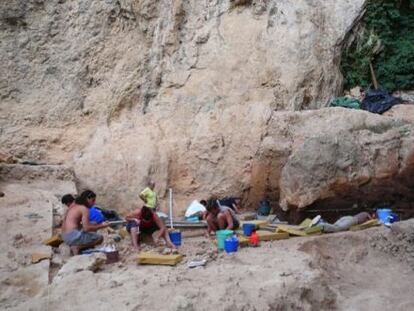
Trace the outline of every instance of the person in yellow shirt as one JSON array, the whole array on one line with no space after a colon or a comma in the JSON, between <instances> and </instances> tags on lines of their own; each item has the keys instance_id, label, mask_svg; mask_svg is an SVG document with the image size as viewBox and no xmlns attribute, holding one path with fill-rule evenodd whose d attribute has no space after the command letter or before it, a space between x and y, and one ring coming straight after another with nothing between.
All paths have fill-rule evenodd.
<instances>
[{"instance_id":1,"label":"person in yellow shirt","mask_svg":"<svg viewBox=\"0 0 414 311\"><path fill-rule=\"evenodd\" d=\"M148 186L140 193L139 197L144 201L145 205L146 206L152 209L156 210L157 206L157 195L154 189L155 189L155 183L152 181L151 180L148 184Z\"/></svg>"}]
</instances>

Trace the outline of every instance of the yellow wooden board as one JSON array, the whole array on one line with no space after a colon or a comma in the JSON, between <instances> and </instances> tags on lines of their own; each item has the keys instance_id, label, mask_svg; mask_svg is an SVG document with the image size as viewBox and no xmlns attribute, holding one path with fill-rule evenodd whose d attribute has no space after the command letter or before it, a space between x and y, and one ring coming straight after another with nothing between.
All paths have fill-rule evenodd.
<instances>
[{"instance_id":1,"label":"yellow wooden board","mask_svg":"<svg viewBox=\"0 0 414 311\"><path fill-rule=\"evenodd\" d=\"M284 232L282 233L278 233L261 230L259 230L255 232L258 234L260 242L261 241L272 241L276 240L287 239L289 238L289 234ZM239 240L239 244L240 246L244 246L248 245L249 237L247 237L243 235L238 235Z\"/></svg>"},{"instance_id":2,"label":"yellow wooden board","mask_svg":"<svg viewBox=\"0 0 414 311\"><path fill-rule=\"evenodd\" d=\"M260 228L262 229L260 230L263 230L271 232L277 232L277 228L275 227L269 226L265 226Z\"/></svg>"},{"instance_id":3,"label":"yellow wooden board","mask_svg":"<svg viewBox=\"0 0 414 311\"><path fill-rule=\"evenodd\" d=\"M253 220L249 221L242 221L240 225L240 228L244 227L243 226L243 224L255 224L256 226L256 228L262 228L260 227L268 225L268 221L266 220Z\"/></svg>"},{"instance_id":4,"label":"yellow wooden board","mask_svg":"<svg viewBox=\"0 0 414 311\"><path fill-rule=\"evenodd\" d=\"M322 234L322 227L317 225L312 227L309 228L309 227L304 230L307 235L313 235Z\"/></svg>"},{"instance_id":5,"label":"yellow wooden board","mask_svg":"<svg viewBox=\"0 0 414 311\"><path fill-rule=\"evenodd\" d=\"M304 228L304 229L309 227L312 221L312 219L308 218L306 218L306 219L302 221L299 225L299 227Z\"/></svg>"},{"instance_id":6,"label":"yellow wooden board","mask_svg":"<svg viewBox=\"0 0 414 311\"><path fill-rule=\"evenodd\" d=\"M364 223L357 225L352 226L350 229L352 231L356 231L365 229L380 225L380 223L377 219L373 219Z\"/></svg>"},{"instance_id":7,"label":"yellow wooden board","mask_svg":"<svg viewBox=\"0 0 414 311\"><path fill-rule=\"evenodd\" d=\"M283 225L278 225L277 228L277 232L286 232L290 234L290 235L299 236L306 236L307 234L306 232L301 230L297 229L297 226Z\"/></svg>"},{"instance_id":8,"label":"yellow wooden board","mask_svg":"<svg viewBox=\"0 0 414 311\"><path fill-rule=\"evenodd\" d=\"M44 245L46 245L54 247L59 247L60 244L64 242L59 234L57 234L44 241L43 242Z\"/></svg>"},{"instance_id":9,"label":"yellow wooden board","mask_svg":"<svg viewBox=\"0 0 414 311\"><path fill-rule=\"evenodd\" d=\"M281 226L285 226L283 227L288 228L296 230L301 230L305 229L299 225L297 225L281 224L271 224L266 227L271 227L276 229L276 230Z\"/></svg>"},{"instance_id":10,"label":"yellow wooden board","mask_svg":"<svg viewBox=\"0 0 414 311\"><path fill-rule=\"evenodd\" d=\"M149 252L140 252L137 259L139 264L163 265L168 265L173 266L175 265L182 260L182 255L180 254L163 255Z\"/></svg>"}]
</instances>

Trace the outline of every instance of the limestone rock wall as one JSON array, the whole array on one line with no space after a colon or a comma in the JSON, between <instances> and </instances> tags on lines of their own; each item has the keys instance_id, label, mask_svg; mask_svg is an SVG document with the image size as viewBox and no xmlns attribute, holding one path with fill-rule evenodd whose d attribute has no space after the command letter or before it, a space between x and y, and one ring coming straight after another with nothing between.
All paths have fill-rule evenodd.
<instances>
[{"instance_id":1,"label":"limestone rock wall","mask_svg":"<svg viewBox=\"0 0 414 311\"><path fill-rule=\"evenodd\" d=\"M212 194L221 195L230 194L243 195L247 204L254 205L263 194L279 198L281 170L291 152L288 146L301 143L287 139L283 133L290 133L290 118L301 120L309 116L316 122L324 122L322 117L308 114L295 113L287 119L284 111L299 111L324 107L328 99L340 91L342 80L338 67L341 44L350 28L363 12L364 1L313 0L189 1L108 0L104 1L15 0L0 3L0 70L3 74L0 82L1 148L18 157L50 163L63 163L72 165L78 179L78 186L94 188L103 204L125 210L137 203L137 192L143 187L148 176L155 179L161 198L171 186L176 194L177 207L182 210L189 201Z\"/></svg>"},{"instance_id":2,"label":"limestone rock wall","mask_svg":"<svg viewBox=\"0 0 414 311\"><path fill-rule=\"evenodd\" d=\"M414 184L411 178L414 168L414 124L411 117L407 118L405 112L409 116L414 116L414 106L395 106L389 113L392 117L383 116L360 111L330 108L303 114L290 127L301 127L292 131L293 141L289 156L280 172L280 177L279 181L281 206L286 209L290 206L304 208L316 203L330 203L330 208L337 207L342 203L349 208L354 204L358 204L362 207L385 202L392 204L398 204L405 200L413 203L414 196L411 190ZM316 123L319 118L324 120Z\"/></svg>"}]
</instances>

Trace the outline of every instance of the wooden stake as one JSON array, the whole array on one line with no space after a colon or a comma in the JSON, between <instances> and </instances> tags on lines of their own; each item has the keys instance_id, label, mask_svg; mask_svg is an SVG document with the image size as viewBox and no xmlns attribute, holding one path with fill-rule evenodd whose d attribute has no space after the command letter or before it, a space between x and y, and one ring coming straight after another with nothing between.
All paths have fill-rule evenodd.
<instances>
[{"instance_id":1,"label":"wooden stake","mask_svg":"<svg viewBox=\"0 0 414 311\"><path fill-rule=\"evenodd\" d=\"M170 187L169 192L169 205L170 221L170 225L171 229L175 229L173 227L173 216L172 199L172 190Z\"/></svg>"},{"instance_id":2,"label":"wooden stake","mask_svg":"<svg viewBox=\"0 0 414 311\"><path fill-rule=\"evenodd\" d=\"M372 79L372 81L374 85L375 90L379 89L378 88L378 84L375 74L374 69L371 62L369 63L371 75Z\"/></svg>"}]
</instances>

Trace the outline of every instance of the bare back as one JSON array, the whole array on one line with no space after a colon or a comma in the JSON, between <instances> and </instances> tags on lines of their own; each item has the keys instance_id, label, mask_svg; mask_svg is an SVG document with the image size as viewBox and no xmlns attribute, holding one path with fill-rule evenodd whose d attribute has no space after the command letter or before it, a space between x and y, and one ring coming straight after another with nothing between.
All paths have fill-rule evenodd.
<instances>
[{"instance_id":1,"label":"bare back","mask_svg":"<svg viewBox=\"0 0 414 311\"><path fill-rule=\"evenodd\" d=\"M72 231L73 230L80 230L82 227L82 223L84 223L85 217L88 219L89 215L88 211L86 207L82 205L75 204L68 210L62 228L63 233Z\"/></svg>"}]
</instances>

